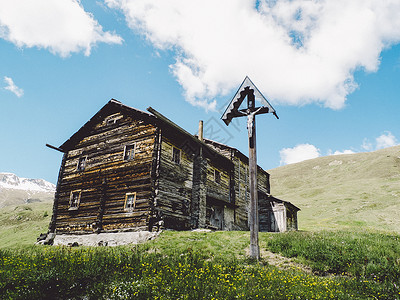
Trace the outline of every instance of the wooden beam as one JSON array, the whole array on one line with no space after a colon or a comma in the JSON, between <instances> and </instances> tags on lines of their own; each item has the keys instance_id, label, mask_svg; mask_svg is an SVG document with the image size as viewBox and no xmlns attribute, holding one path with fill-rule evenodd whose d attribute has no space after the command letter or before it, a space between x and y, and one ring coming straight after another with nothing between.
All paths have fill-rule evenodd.
<instances>
[{"instance_id":1,"label":"wooden beam","mask_svg":"<svg viewBox=\"0 0 400 300\"><path fill-rule=\"evenodd\" d=\"M49 144L46 144L46 146L54 150L56 150L63 153L65 152L61 149L57 147L53 146Z\"/></svg>"}]
</instances>

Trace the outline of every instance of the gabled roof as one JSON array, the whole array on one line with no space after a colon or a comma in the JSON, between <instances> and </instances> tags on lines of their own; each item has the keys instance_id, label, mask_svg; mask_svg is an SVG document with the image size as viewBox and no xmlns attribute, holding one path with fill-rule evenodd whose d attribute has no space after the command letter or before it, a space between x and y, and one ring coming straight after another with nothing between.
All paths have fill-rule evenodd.
<instances>
[{"instance_id":1,"label":"gabled roof","mask_svg":"<svg viewBox=\"0 0 400 300\"><path fill-rule=\"evenodd\" d=\"M279 203L283 203L287 205L291 206L297 211L298 211L302 210L290 202L282 200L272 196L273 195L269 195L267 199L271 201L277 202Z\"/></svg>"},{"instance_id":2,"label":"gabled roof","mask_svg":"<svg viewBox=\"0 0 400 300\"><path fill-rule=\"evenodd\" d=\"M102 120L107 116L113 113L121 112L130 115L143 118L153 122L157 121L155 117L149 113L128 106L115 99L111 99L108 103L101 108L98 112L64 143L58 148L65 152L71 149L79 142L96 123Z\"/></svg>"},{"instance_id":3,"label":"gabled roof","mask_svg":"<svg viewBox=\"0 0 400 300\"><path fill-rule=\"evenodd\" d=\"M133 117L142 119L150 123L163 128L168 128L170 132L175 132L183 137L192 144L202 147L204 155L212 160L229 167L233 169L233 163L227 158L213 149L208 145L173 122L154 109L150 107L147 109L149 112L142 111L138 109L128 106L115 99L111 99L108 103L101 108L98 112L64 143L58 148L52 147L52 148L66 152L73 148L80 140L82 140L95 125L111 114L119 112Z\"/></svg>"}]
</instances>

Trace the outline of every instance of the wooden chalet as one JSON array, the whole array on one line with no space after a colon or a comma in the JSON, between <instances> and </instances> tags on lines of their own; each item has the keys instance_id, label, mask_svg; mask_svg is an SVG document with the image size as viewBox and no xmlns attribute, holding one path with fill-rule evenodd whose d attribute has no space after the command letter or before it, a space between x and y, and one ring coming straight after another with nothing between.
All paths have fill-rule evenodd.
<instances>
[{"instance_id":1,"label":"wooden chalet","mask_svg":"<svg viewBox=\"0 0 400 300\"><path fill-rule=\"evenodd\" d=\"M68 234L131 231L167 229L184 230L199 228L209 228L217 230L248 230L249 187L248 182L248 158L237 149L206 139L200 140L151 108L146 112L127 106L116 100L112 99L102 108L82 127L58 148L52 147L64 153L58 178L49 233ZM269 174L258 166L258 182L260 231L281 231L297 229L297 207L289 203L270 196Z\"/></svg>"}]
</instances>

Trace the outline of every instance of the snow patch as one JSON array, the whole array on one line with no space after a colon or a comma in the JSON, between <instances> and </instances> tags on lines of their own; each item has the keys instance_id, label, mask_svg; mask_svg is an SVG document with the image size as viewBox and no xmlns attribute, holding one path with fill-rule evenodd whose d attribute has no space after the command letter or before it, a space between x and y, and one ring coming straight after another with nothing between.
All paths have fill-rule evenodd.
<instances>
[{"instance_id":1,"label":"snow patch","mask_svg":"<svg viewBox=\"0 0 400 300\"><path fill-rule=\"evenodd\" d=\"M54 192L56 187L51 183L42 179L35 179L21 178L16 175L12 173L0 173L0 189L7 189L22 190L36 192Z\"/></svg>"}]
</instances>

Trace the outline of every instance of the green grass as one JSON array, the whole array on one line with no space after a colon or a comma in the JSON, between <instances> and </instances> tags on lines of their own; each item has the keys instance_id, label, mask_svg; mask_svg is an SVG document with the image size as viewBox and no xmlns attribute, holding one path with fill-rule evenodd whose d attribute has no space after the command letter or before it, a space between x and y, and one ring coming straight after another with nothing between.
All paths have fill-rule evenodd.
<instances>
[{"instance_id":1,"label":"green grass","mask_svg":"<svg viewBox=\"0 0 400 300\"><path fill-rule=\"evenodd\" d=\"M263 260L257 262L249 260L245 255L249 237L248 232L213 232L209 233L189 232L165 232L157 239L138 246L110 247L66 247L34 246L17 249L0 249L0 299L207 299L399 299L399 263L400 257L399 236L376 233L358 233L341 231L333 232L272 234L266 233L259 234L262 251L271 250L286 256L295 258L306 266L310 266L316 273L310 274L297 267L291 267L280 269Z\"/></svg>"},{"instance_id":2,"label":"green grass","mask_svg":"<svg viewBox=\"0 0 400 300\"><path fill-rule=\"evenodd\" d=\"M248 245L249 233L242 231L233 231L225 232L219 231L210 233L208 232L197 232L183 231L179 232L171 231L166 231L162 233L162 238L148 243L148 247L152 247L153 251L161 252L167 255L171 255L177 252L183 252L190 249L196 252L202 252L206 253L208 258L228 257L235 258L245 258L246 256L245 250Z\"/></svg>"},{"instance_id":3,"label":"green grass","mask_svg":"<svg viewBox=\"0 0 400 300\"><path fill-rule=\"evenodd\" d=\"M279 234L274 236L267 241L267 247L274 252L278 252L287 257L294 257L301 263L309 265L314 272L323 275L333 274L334 275L345 275L383 282L398 282L400 277L400 236L396 234L385 234L373 232L368 233L364 232L336 231L338 232L324 231L319 232L292 232Z\"/></svg>"},{"instance_id":4,"label":"green grass","mask_svg":"<svg viewBox=\"0 0 400 300\"><path fill-rule=\"evenodd\" d=\"M46 202L44 203L35 203L13 206L7 206L0 209L0 248L12 248L33 245L40 233L46 233L50 222L52 211L52 203Z\"/></svg>"}]
</instances>

